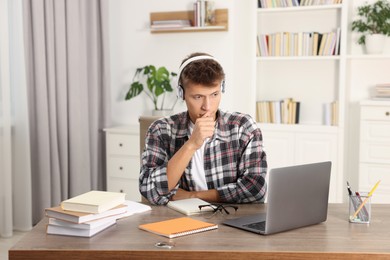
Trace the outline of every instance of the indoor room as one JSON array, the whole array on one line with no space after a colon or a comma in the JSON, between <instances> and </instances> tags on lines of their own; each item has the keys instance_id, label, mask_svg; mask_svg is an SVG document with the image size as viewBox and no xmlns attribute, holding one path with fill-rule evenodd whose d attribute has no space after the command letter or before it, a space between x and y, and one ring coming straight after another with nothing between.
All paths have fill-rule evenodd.
<instances>
[{"instance_id":1,"label":"indoor room","mask_svg":"<svg viewBox=\"0 0 390 260\"><path fill-rule=\"evenodd\" d=\"M386 0L164 0L96 0L88 1L50 0L0 0L0 139L0 259L51 259L50 250L58 251L58 258L86 259L99 256L111 259L181 258L180 252L187 251L189 260L197 257L243 259L253 253L253 257L287 259L291 257L320 259L328 256L352 258L363 252L366 257L383 256L390 253L388 228L383 226L390 202L390 49L390 2ZM159 142L151 139L153 130L162 132L165 122L170 122L167 132L180 125L172 119L177 115L188 115L192 132L198 128L190 113L191 100L182 85L188 65L203 62L217 64L223 71L217 90L220 100L214 120L219 125L223 114L239 113L252 123L237 130L237 135L243 135L253 127L260 136L261 155L247 155L250 145L241 143L239 158L222 157L230 151L218 150L219 139L211 145L212 155L224 162L232 160L236 163L212 168L218 183L233 179L234 186L226 185L226 194L219 190L217 203L204 197L197 197L194 214L183 208L191 204L164 207L175 200L175 193L193 182L179 176L173 187L166 187L169 160L175 156L176 150L163 151L148 146ZM294 167L325 163L329 174L328 179L316 179L311 190L305 182L308 177L294 177L284 188L297 196L303 192L308 192L299 205L312 203L310 192L318 184L326 184L326 209L313 207L305 212L322 212L326 217L308 226L294 223L290 231L262 236L231 227L225 221L260 210L263 214L271 199L285 201L272 193L270 174L289 167L298 176L302 172ZM88 227L72 226L51 219L50 211L64 202L91 191L121 194L121 203L111 204L111 209L126 202L127 211L117 209L116 214L124 214L89 235L50 233L47 228L53 225L79 230ZM170 219L174 217L186 217L216 224L203 233L177 238L163 237L143 225ZM152 151L164 153L162 177L148 171L154 156ZM259 162L260 179L249 180L245 156ZM288 242L298 235L303 245L311 239L307 248ZM346 242L350 236L363 236L356 239L356 249ZM250 187L260 182L262 186L250 195ZM190 162L184 165L187 175L192 177ZM219 213L209 218L202 215L205 211ZM319 176L323 169L309 168ZM212 186L206 174L206 190ZM121 240L125 237L132 237L127 245ZM206 160L207 152L201 156L200 165ZM202 141L206 147L212 135ZM234 245L236 239L247 243ZM228 176L220 172L235 172ZM365 243L376 236L375 242ZM292 185L297 178L301 184ZM226 130L231 137L235 132ZM202 57L193 59L192 54ZM231 124L242 124L243 120Z\"/></svg>"}]
</instances>

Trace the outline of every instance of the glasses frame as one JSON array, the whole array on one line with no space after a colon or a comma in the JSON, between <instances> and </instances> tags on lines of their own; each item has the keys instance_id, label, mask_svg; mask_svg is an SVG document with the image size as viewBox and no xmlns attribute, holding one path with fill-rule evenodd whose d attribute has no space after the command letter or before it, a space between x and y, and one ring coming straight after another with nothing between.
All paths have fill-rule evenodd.
<instances>
[{"instance_id":1,"label":"glasses frame","mask_svg":"<svg viewBox=\"0 0 390 260\"><path fill-rule=\"evenodd\" d=\"M238 206L232 205L226 204L228 205L220 204L206 204L202 205L199 205L198 207L201 212L202 210L202 208L206 208L209 207L213 209L213 211L212 216L213 216L218 212L222 213L225 212L228 216L230 213L228 209L229 208L235 209L234 210L234 212L237 212L238 208ZM202 212L207 212L205 211L204 211Z\"/></svg>"}]
</instances>

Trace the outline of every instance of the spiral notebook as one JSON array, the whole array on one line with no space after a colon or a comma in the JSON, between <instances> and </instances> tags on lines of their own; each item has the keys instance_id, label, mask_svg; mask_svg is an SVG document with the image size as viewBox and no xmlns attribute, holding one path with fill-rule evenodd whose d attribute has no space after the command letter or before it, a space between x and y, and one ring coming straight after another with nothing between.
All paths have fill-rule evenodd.
<instances>
[{"instance_id":1,"label":"spiral notebook","mask_svg":"<svg viewBox=\"0 0 390 260\"><path fill-rule=\"evenodd\" d=\"M217 224L210 223L198 220L187 217L178 218L162 221L140 225L139 228L146 231L152 232L152 233L171 238L207 231L219 228Z\"/></svg>"}]
</instances>

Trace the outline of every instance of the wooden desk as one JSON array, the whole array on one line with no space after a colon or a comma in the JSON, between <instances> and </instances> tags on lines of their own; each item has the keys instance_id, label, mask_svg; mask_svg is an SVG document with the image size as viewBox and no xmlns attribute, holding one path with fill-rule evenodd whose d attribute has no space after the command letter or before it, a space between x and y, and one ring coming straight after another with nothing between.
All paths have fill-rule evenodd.
<instances>
[{"instance_id":1,"label":"wooden desk","mask_svg":"<svg viewBox=\"0 0 390 260\"><path fill-rule=\"evenodd\" d=\"M123 259L292 259L390 259L390 205L372 205L372 221L369 225L363 224L352 224L347 221L348 206L344 204L329 204L328 221L320 224L268 236L262 236L220 224L219 229L181 237L170 240L175 246L171 249L156 248L155 243L169 240L169 239L138 229L138 225L161 220L185 216L166 207L153 207L153 211L132 216L118 221L116 225L90 238L84 238L50 235L46 235L45 230L47 219L44 219L19 241L9 252L9 259ZM264 209L264 205L239 205L237 216L253 213ZM222 217L214 217L205 221L217 223L222 221Z\"/></svg>"}]
</instances>

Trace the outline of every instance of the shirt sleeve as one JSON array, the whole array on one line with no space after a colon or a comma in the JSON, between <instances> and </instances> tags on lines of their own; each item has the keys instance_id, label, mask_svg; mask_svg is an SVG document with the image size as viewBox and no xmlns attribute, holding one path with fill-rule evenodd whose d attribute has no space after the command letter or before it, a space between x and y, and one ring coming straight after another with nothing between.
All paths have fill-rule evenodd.
<instances>
[{"instance_id":1,"label":"shirt sleeve","mask_svg":"<svg viewBox=\"0 0 390 260\"><path fill-rule=\"evenodd\" d=\"M253 120L246 122L250 125L244 125L243 128L250 129L249 133L240 137L244 149L238 164L237 181L225 185L217 188L222 202L237 203L264 202L266 191L266 181L267 165L266 154L263 148L263 144L261 131Z\"/></svg>"},{"instance_id":2,"label":"shirt sleeve","mask_svg":"<svg viewBox=\"0 0 390 260\"><path fill-rule=\"evenodd\" d=\"M139 182L139 189L141 194L151 203L157 205L163 205L167 204L169 200L177 191L177 187L170 191L168 190L167 169L167 164L169 159L167 153L167 147L166 149L167 142L164 142L165 135L161 133L161 124L153 123L148 130L145 141L145 148L142 154Z\"/></svg>"}]
</instances>

